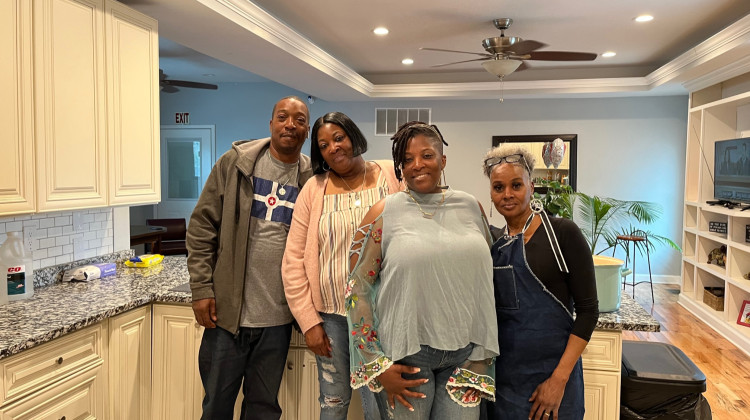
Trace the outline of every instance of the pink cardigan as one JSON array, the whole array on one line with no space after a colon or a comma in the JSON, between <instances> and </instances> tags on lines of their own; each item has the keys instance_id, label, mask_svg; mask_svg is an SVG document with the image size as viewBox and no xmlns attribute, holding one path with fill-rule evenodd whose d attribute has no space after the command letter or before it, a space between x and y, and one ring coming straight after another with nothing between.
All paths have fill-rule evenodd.
<instances>
[{"instance_id":1,"label":"pink cardigan","mask_svg":"<svg viewBox=\"0 0 750 420\"><path fill-rule=\"evenodd\" d=\"M295 203L291 225L288 235L282 265L282 276L286 298L292 313L304 333L314 326L322 322L319 312L322 307L322 298L320 289L319 264L318 224L322 213L325 191L328 179L328 172L314 176L303 187ZM392 160L380 160L375 162L380 168L386 180L389 194L402 190L402 184L396 178Z\"/></svg>"}]
</instances>

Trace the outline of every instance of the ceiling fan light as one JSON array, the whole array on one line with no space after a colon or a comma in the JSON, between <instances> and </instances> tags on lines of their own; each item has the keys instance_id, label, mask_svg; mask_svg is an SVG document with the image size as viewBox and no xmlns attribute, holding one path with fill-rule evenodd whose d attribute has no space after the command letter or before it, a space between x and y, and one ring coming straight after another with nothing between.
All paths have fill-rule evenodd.
<instances>
[{"instance_id":1,"label":"ceiling fan light","mask_svg":"<svg viewBox=\"0 0 750 420\"><path fill-rule=\"evenodd\" d=\"M492 60L488 60L481 63L485 70L492 74L496 75L497 77L502 78L513 72L520 66L522 62L521 60L507 59L494 59Z\"/></svg>"}]
</instances>

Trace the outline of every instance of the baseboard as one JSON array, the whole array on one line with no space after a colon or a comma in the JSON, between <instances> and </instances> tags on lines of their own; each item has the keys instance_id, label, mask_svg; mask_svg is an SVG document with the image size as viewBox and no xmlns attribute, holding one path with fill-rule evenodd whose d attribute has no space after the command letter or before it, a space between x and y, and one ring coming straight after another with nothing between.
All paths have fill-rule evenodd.
<instances>
[{"instance_id":1,"label":"baseboard","mask_svg":"<svg viewBox=\"0 0 750 420\"><path fill-rule=\"evenodd\" d=\"M679 285L681 277L678 275L651 275L654 284L672 284ZM636 274L636 282L649 282L649 274ZM629 283L632 279L629 275L627 279Z\"/></svg>"}]
</instances>

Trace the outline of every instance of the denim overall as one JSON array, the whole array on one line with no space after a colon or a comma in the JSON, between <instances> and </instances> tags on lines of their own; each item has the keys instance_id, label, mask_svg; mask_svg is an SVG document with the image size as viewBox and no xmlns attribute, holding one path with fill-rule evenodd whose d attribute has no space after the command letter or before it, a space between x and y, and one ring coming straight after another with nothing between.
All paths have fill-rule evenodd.
<instances>
[{"instance_id":1,"label":"denim overall","mask_svg":"<svg viewBox=\"0 0 750 420\"><path fill-rule=\"evenodd\" d=\"M555 298L532 272L526 262L523 232L513 237L503 236L492 245L494 273L494 285L500 354L497 358L496 373L496 402L488 407L489 418L496 420L515 420L528 419L532 404L529 400L536 387L549 378L559 362L567 344L573 325L573 318L563 304ZM559 412L559 420L579 420L583 418L584 406L582 363L580 357L568 380ZM561 271L568 271L546 214L541 213L544 230L538 229L536 235L547 235L556 258L549 263L556 261ZM534 214L526 223L525 233ZM551 417L543 416L542 420L547 420Z\"/></svg>"}]
</instances>

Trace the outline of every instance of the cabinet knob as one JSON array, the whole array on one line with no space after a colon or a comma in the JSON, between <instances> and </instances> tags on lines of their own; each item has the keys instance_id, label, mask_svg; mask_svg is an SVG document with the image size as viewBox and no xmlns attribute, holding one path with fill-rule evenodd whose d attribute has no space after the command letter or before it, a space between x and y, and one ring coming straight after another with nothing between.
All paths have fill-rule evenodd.
<instances>
[{"instance_id":1,"label":"cabinet knob","mask_svg":"<svg viewBox=\"0 0 750 420\"><path fill-rule=\"evenodd\" d=\"M64 360L63 357L59 357L56 362L57 362L58 365L61 365L62 364ZM64 416L63 418L60 420L64 420Z\"/></svg>"},{"instance_id":2,"label":"cabinet knob","mask_svg":"<svg viewBox=\"0 0 750 420\"><path fill-rule=\"evenodd\" d=\"M293 370L294 366L294 363L291 361L290 360L287 364L287 369L289 370Z\"/></svg>"}]
</instances>

